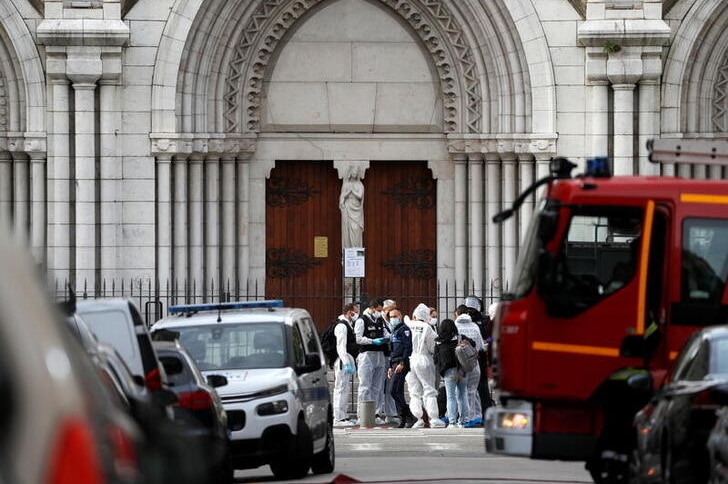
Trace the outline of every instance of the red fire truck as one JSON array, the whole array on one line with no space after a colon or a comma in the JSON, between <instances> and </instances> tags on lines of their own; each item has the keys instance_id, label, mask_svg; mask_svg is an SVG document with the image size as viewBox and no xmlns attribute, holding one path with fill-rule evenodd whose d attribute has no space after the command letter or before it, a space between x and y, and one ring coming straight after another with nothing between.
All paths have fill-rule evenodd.
<instances>
[{"instance_id":1,"label":"red fire truck","mask_svg":"<svg viewBox=\"0 0 728 484\"><path fill-rule=\"evenodd\" d=\"M656 388L689 335L699 327L728 322L728 180L690 180L673 177L637 176L609 176L607 159L588 159L586 174L571 177L575 165L563 158L554 158L550 176L540 180L518 197L513 207L493 218L498 223L511 215L540 186L547 185L520 250L512 292L503 295L495 320L494 335L495 373L501 406L489 408L486 417L486 447L489 452L528 456L539 459L585 460L595 482L619 482L625 479L630 451L634 443L633 416ZM654 140L650 145L652 161L726 165L728 141Z\"/></svg>"}]
</instances>

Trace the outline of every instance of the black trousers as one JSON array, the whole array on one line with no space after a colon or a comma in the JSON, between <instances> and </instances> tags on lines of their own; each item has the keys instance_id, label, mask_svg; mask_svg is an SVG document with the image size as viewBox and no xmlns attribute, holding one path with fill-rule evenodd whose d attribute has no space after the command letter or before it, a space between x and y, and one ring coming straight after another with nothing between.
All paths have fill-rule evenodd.
<instances>
[{"instance_id":1,"label":"black trousers","mask_svg":"<svg viewBox=\"0 0 728 484\"><path fill-rule=\"evenodd\" d=\"M393 374L391 381L390 393L395 403L397 410L400 415L403 415L409 408L404 395L405 377L408 371L401 371L403 372Z\"/></svg>"}]
</instances>

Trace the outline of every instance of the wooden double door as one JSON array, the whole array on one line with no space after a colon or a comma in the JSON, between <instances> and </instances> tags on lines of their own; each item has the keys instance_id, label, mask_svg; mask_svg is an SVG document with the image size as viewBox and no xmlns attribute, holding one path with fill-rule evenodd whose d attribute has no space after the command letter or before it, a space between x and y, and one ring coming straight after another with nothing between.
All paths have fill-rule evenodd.
<instances>
[{"instance_id":1,"label":"wooden double door","mask_svg":"<svg viewBox=\"0 0 728 484\"><path fill-rule=\"evenodd\" d=\"M393 298L405 312L410 313L419 302L435 305L436 293L436 183L424 161L372 161L364 177L364 244L366 251L365 277L353 284L343 278L341 231L341 214L339 208L339 196L342 184L332 162L314 161L277 161L266 186L266 298L282 298L286 305L306 308L312 315L320 331L341 313L343 304L354 299Z\"/></svg>"}]
</instances>

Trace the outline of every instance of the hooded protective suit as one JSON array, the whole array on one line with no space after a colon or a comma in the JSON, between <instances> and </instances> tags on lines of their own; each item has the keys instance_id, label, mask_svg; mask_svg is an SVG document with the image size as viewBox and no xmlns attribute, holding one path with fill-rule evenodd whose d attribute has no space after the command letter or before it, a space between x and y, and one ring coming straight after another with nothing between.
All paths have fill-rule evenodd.
<instances>
[{"instance_id":1,"label":"hooded protective suit","mask_svg":"<svg viewBox=\"0 0 728 484\"><path fill-rule=\"evenodd\" d=\"M419 421L413 427L420 427L424 424L422 418L424 408L428 415L431 427L445 427L444 423L438 418L439 412L437 401L437 391L435 387L436 373L433 357L435 342L437 335L429 324L430 314L429 306L420 303L413 312L413 319L408 322L412 335L412 354L410 358L410 371L405 378L408 386L410 397L410 410Z\"/></svg>"}]
</instances>

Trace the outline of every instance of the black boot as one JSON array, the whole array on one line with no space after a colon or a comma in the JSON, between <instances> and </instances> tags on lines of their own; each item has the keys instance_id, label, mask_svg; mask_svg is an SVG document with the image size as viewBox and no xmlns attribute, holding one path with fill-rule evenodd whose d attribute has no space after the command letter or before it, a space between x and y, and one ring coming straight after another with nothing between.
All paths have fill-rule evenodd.
<instances>
[{"instance_id":1,"label":"black boot","mask_svg":"<svg viewBox=\"0 0 728 484\"><path fill-rule=\"evenodd\" d=\"M409 408L405 408L405 417L404 419L406 428L410 428L416 423L418 419L414 416Z\"/></svg>"},{"instance_id":2,"label":"black boot","mask_svg":"<svg viewBox=\"0 0 728 484\"><path fill-rule=\"evenodd\" d=\"M406 422L407 417L405 412L401 412L399 416L400 416L400 422L397 427L398 428L405 428Z\"/></svg>"}]
</instances>

